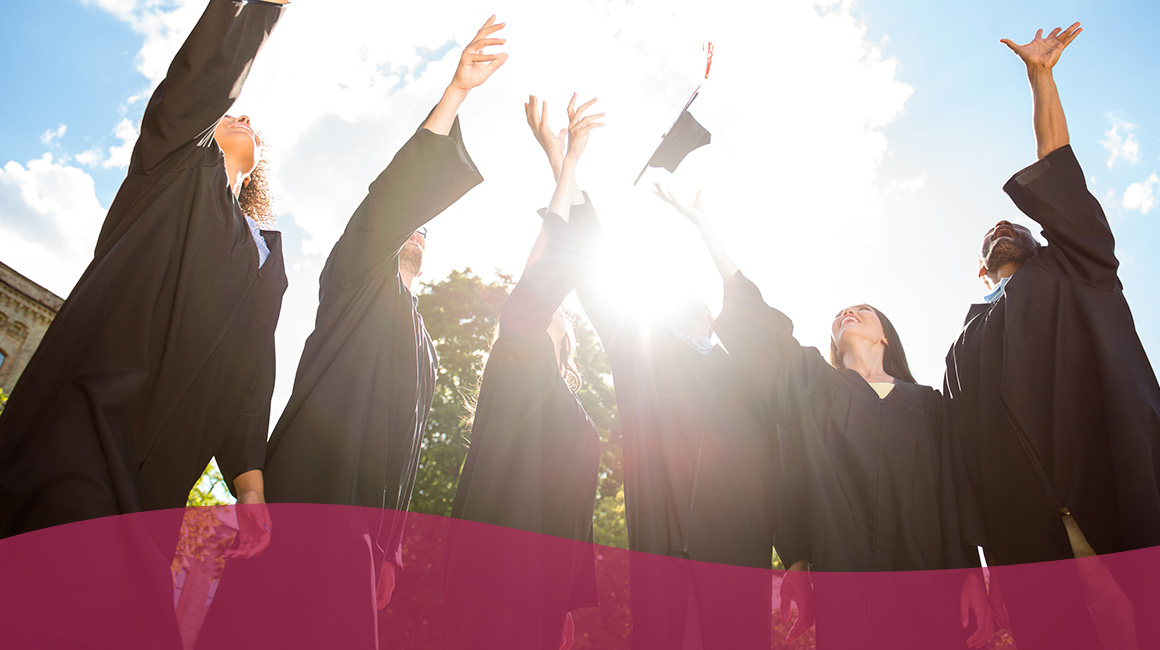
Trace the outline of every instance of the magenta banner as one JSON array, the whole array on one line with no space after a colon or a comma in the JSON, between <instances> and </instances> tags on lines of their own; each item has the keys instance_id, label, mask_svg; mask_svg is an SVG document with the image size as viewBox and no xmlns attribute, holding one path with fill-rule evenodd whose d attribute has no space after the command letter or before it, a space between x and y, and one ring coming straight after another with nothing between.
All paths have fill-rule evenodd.
<instances>
[{"instance_id":1,"label":"magenta banner","mask_svg":"<svg viewBox=\"0 0 1160 650\"><path fill-rule=\"evenodd\" d=\"M269 506L272 523L270 547L252 559L227 558L237 530L235 506L141 513L60 526L0 541L0 646L8 648L562 648L887 648L894 650L965 647L977 624L971 612L962 626L963 584L976 579L989 585L988 602L1012 628L989 639L990 647L1033 649L1148 648L1157 646L1152 619L1160 608L1160 547L1078 560L977 570L885 573L810 573L801 602L817 623L802 636L786 641L798 613L796 601L789 622L780 619L783 572L712 564L632 552L444 517L337 506L277 504ZM402 559L388 605L377 607L382 562L394 552L379 546L393 526L404 526Z\"/></svg>"}]
</instances>

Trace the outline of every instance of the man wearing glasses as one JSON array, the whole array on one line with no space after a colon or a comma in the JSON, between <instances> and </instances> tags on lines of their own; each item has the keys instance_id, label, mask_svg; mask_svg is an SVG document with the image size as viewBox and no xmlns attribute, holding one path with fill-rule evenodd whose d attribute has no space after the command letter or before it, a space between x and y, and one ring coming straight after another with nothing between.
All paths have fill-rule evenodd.
<instances>
[{"instance_id":1,"label":"man wearing glasses","mask_svg":"<svg viewBox=\"0 0 1160 650\"><path fill-rule=\"evenodd\" d=\"M375 599L380 610L389 602L397 570L402 567L403 524L417 470L422 436L435 389L437 366L436 350L418 312L412 285L421 272L427 223L483 180L463 144L456 111L471 89L483 83L506 59L506 54L482 55L480 49L504 42L490 35L504 26L491 17L463 53L453 80L428 118L373 183L333 249L321 274L316 328L305 343L291 396L268 442L264 473L268 503L327 504L362 508L272 508L271 550L255 568L233 567L233 587L228 573L218 592L241 602L256 602L242 595L255 588L269 590L279 609L270 620L246 606L248 620L234 625L207 619L206 627L233 641L246 630L259 634L265 645L305 647L376 647ZM216 602L213 611L233 610ZM310 511L310 521L297 514Z\"/></svg>"}]
</instances>

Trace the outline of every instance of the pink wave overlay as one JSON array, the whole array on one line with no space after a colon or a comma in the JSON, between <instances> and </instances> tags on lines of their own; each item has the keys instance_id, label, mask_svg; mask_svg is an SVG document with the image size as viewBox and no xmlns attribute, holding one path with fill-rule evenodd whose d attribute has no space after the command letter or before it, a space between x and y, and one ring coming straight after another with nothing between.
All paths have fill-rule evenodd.
<instances>
[{"instance_id":1,"label":"pink wave overlay","mask_svg":"<svg viewBox=\"0 0 1160 650\"><path fill-rule=\"evenodd\" d=\"M226 558L236 534L237 505L141 513L75 523L0 540L0 647L23 648L516 648L558 648L570 629L572 648L878 648L896 650L964 647L976 624L960 625L960 595L963 582L980 570L879 573L812 573L812 607L817 625L792 642L785 639L795 620L780 621L780 585L785 572L714 564L633 552L445 517L340 506L271 504L271 544L260 556L249 559ZM1153 619L1160 608L1160 547L1090 558L991 568L986 572L992 592L999 591L1012 628L991 638L991 647L1034 649L1151 648L1160 642ZM393 526L404 526L403 561L389 605L376 608L376 582L384 553L377 541ZM571 609L571 625L564 616L581 598L594 566L597 603Z\"/></svg>"}]
</instances>

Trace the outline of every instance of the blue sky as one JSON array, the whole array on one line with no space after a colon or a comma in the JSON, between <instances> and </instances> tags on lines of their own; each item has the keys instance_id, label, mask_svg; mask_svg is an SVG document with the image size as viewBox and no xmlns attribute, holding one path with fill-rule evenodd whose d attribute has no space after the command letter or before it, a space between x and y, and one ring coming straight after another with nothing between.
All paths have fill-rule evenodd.
<instances>
[{"instance_id":1,"label":"blue sky","mask_svg":"<svg viewBox=\"0 0 1160 650\"><path fill-rule=\"evenodd\" d=\"M533 92L552 103L556 125L570 91L599 96L610 126L594 135L579 176L615 237L608 261L609 287L629 303L666 293L656 278L674 277L719 305L720 285L694 234L645 189L657 179L684 197L704 187L706 206L738 263L794 321L803 344L825 346L829 319L839 307L868 300L885 310L899 328L920 382L939 385L943 356L970 302L984 292L975 277L977 242L994 221L1019 215L999 189L1009 176L1034 160L1030 96L1022 66L998 39L1029 40L1036 30L1083 21L1085 31L1065 53L1056 71L1077 156L1114 226L1123 283L1152 362L1160 358L1160 263L1151 252L1160 240L1160 135L1157 123L1160 7L1151 2L941 2L880 0L809 2L539 2L499 0L494 9L465 1L418 7L386 7L371 0L296 0L260 58L239 104L270 140L280 230L285 231L290 282L278 334L279 377L274 412L286 398L301 345L312 324L320 265L362 192L439 96L461 48L493 9L506 22L510 61L461 111L467 145L488 181L434 221L424 279L437 280L453 268L518 271L538 227L533 211L551 196L549 174L523 123L522 102ZM0 15L0 81L8 99L0 104L0 259L59 293L66 293L86 264L100 221L125 172L122 164L146 96L205 3L199 0L41 0L5 3ZM652 170L634 191L629 183L700 77L704 40L717 43L713 71L692 111L714 134L713 144L694 153L674 176Z\"/></svg>"}]
</instances>

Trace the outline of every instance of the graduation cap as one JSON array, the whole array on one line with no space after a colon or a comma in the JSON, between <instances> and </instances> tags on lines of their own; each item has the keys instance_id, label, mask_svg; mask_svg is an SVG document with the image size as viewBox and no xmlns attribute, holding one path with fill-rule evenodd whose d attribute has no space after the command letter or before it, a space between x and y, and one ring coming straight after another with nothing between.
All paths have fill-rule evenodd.
<instances>
[{"instance_id":1,"label":"graduation cap","mask_svg":"<svg viewBox=\"0 0 1160 650\"><path fill-rule=\"evenodd\" d=\"M712 135L687 111L699 93L699 85L682 110L678 118L663 137L661 142L632 185L636 185L648 167L662 167L673 173L679 164L693 150L710 143Z\"/></svg>"}]
</instances>

